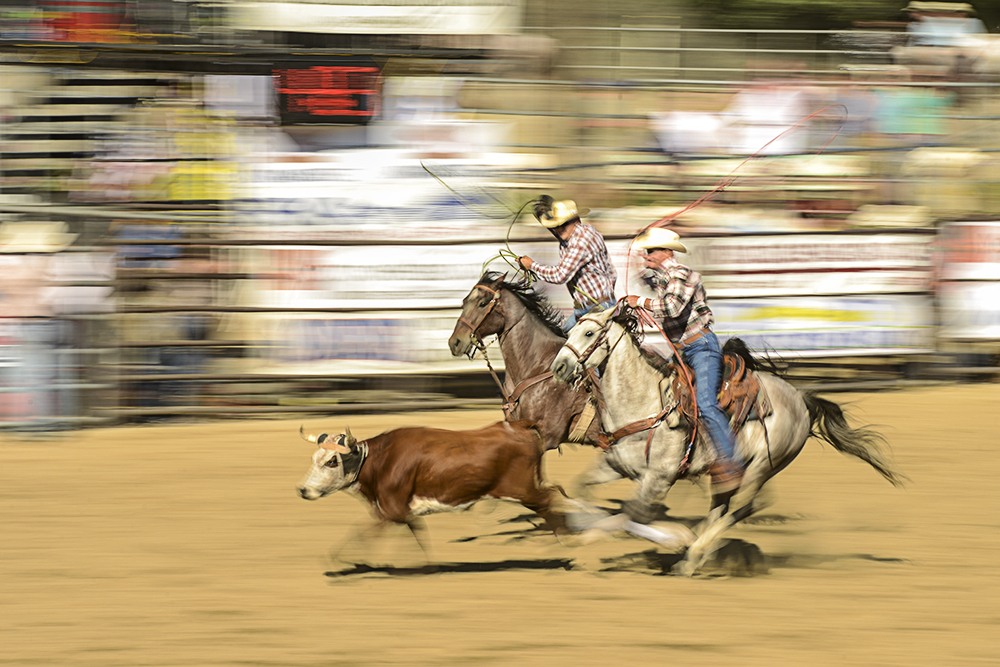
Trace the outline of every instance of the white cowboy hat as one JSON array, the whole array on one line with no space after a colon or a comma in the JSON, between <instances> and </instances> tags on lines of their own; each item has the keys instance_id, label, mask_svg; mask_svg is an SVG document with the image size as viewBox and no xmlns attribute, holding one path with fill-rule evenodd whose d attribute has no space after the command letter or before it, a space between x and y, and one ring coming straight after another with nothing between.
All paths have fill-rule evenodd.
<instances>
[{"instance_id":1,"label":"white cowboy hat","mask_svg":"<svg viewBox=\"0 0 1000 667\"><path fill-rule=\"evenodd\" d=\"M551 213L540 216L539 220L542 225L547 228L556 228L572 220L583 216L591 211L587 208L577 209L576 203L572 200L556 201L552 206Z\"/></svg>"},{"instance_id":2,"label":"white cowboy hat","mask_svg":"<svg viewBox=\"0 0 1000 667\"><path fill-rule=\"evenodd\" d=\"M57 221L49 222L8 221L0 224L0 253L52 253L61 251L71 245L79 234L67 233L66 223Z\"/></svg>"},{"instance_id":3,"label":"white cowboy hat","mask_svg":"<svg viewBox=\"0 0 1000 667\"><path fill-rule=\"evenodd\" d=\"M686 253L688 249L679 241L679 236L676 232L660 227L653 227L644 231L637 236L633 242L633 247L642 250L661 248Z\"/></svg>"}]
</instances>

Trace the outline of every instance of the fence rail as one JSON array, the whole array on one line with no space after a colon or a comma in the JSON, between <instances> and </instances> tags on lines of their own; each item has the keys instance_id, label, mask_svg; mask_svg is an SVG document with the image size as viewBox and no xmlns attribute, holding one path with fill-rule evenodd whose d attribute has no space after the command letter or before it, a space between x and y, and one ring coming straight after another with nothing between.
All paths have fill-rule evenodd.
<instances>
[{"instance_id":1,"label":"fence rail","mask_svg":"<svg viewBox=\"0 0 1000 667\"><path fill-rule=\"evenodd\" d=\"M2 155L0 193L20 192L22 179L52 201L38 206L0 202L0 214L10 217L64 220L80 238L64 255L112 254L115 271L110 279L62 279L61 288L114 288L107 311L62 313L44 364L32 366L14 349L35 339L0 335L0 428L54 428L171 417L198 418L500 405L490 376L478 362L444 359L446 335L488 249L510 243L533 255L556 257L550 238L476 218L476 235L452 230L420 238L374 239L370 233L319 239L357 211L331 219L321 204L289 238L278 237L285 224L300 218L267 208L265 194L219 196L207 179L189 189L210 193L205 200L137 200L128 205L63 203L72 194L67 163L49 148L31 153L21 174L15 150ZM740 116L729 104L762 76L792 75L778 82L788 91L815 95L799 119L841 94L884 95L899 102L897 113L866 119L867 126L827 145L832 131L770 160L857 157L865 173L747 172L717 198L731 207L724 215L765 202L775 217L793 207L804 217L830 225L832 232L809 229L810 243L821 245L838 233L934 235L945 220L991 219L1000 204L1000 171L992 160L1000 148L993 126L1000 117L997 73L941 72L896 62L888 48L905 37L902 32L535 26L523 32L556 37L555 48L530 62L540 74L530 79L515 68L525 60L487 45L472 49L370 43L356 53L389 55L409 75L430 64L437 73L453 65L463 83L442 116L455 127L499 122L510 129L487 148L524 157L510 166L469 169L460 176L476 182L469 190L525 201L542 191L557 192L613 213L597 220L610 244L622 248L638 226L614 220L630 206L682 207L710 190L764 143L708 148L668 146L653 120L676 111ZM849 391L997 378L989 340L973 337L983 349L927 345L910 354L822 355L790 361L786 368L798 386L825 391ZM149 70L135 84L149 86L156 71L181 84L218 65L218 74L253 72L267 76L271 62L289 52L276 45L75 45L101 54L95 65L60 63L52 82L85 74L96 79L133 65ZM17 112L0 127L3 142L88 133L105 141L80 154L77 167L114 163L107 141L136 138L135 128L120 122L62 131L49 115ZM340 279L337 269L368 266L376 245L388 267L419 257L426 279L416 288L397 272L398 284L380 286L383 293L437 289L427 303L412 298L395 308L364 293L362 278ZM843 220L862 205L900 204L931 210L921 228L851 228ZM222 267L212 271L147 265L135 253L149 247L175 249L163 266L199 252ZM190 160L237 165L235 153L218 148L248 138L236 122L230 134L218 134ZM76 95L70 88L42 96L39 87L0 83L0 93L70 104ZM0 40L6 55L66 52L66 44ZM930 311L930 289L888 294L880 303ZM173 135L141 124L139 134L184 144L203 133L199 126L179 124ZM169 239L119 237L112 229L129 225L183 230ZM873 130L871 125L903 119L934 122L931 131ZM722 306L734 313L761 297L731 285ZM427 155L469 150L458 130L448 144L417 143ZM701 235L721 245L728 236L752 239L759 234L745 228ZM393 217L376 201L365 214L375 230ZM900 93L925 93L921 103L946 95L949 105L920 107ZM296 302L293 292L319 279L327 286ZM343 54L329 50L296 50L296 58L329 58ZM299 268L301 250L318 263L313 274ZM430 267L450 263L460 267L452 275L435 274ZM803 232L764 229L759 233L773 239ZM859 296L843 288L822 293L831 298ZM726 132L754 126L745 115ZM956 152L978 159L958 169ZM121 161L132 171L145 163L135 158ZM393 357L395 345L406 347L406 361ZM365 358L365 346L377 347L376 359ZM190 288L198 294L182 298L173 293ZM937 342L943 329L938 322L930 338ZM288 195L307 204L313 195ZM185 113L202 103L190 98ZM771 138L796 119L771 130ZM100 97L89 84L87 98Z\"/></svg>"},{"instance_id":2,"label":"fence rail","mask_svg":"<svg viewBox=\"0 0 1000 667\"><path fill-rule=\"evenodd\" d=\"M118 257L116 277L107 281L68 281L66 286L111 284L117 288L112 312L71 314L62 319L77 323L75 340L57 345L55 369L28 383L18 383L16 375L0 389L0 404L20 396L47 396L57 413L17 418L16 404L0 424L1 429L49 429L132 422L160 418L223 418L228 415L329 414L490 406L499 405L492 379L481 363L465 362L416 364L407 373L390 364L366 364L364 360L338 362L343 370L304 369L291 362L260 373L239 363L270 345L259 337L217 337L218 323L234 316L267 317L267 321L288 324L288 317L319 317L326 322L351 322L360 316L371 336L382 336L379 323L388 316L385 305L239 305L228 303L218 284L249 283L273 273L240 266L220 273L129 267L129 258ZM996 378L1000 368L968 365L960 356L926 348L907 354L829 354L781 362L784 371L799 388L821 391L859 391L920 386L926 384ZM97 253L112 247L156 246L207 247L216 252L305 246L317 252L341 249L444 247L432 239L400 241L388 239L359 242L353 239L325 242L205 238L131 240L122 244L110 237L88 246ZM132 295L138 285L173 284L193 281L209 287L213 303L136 304ZM401 304L390 317L414 318L422 324L411 335L429 335L426 322L441 321L450 328L457 319L460 294L440 304ZM195 338L156 334L165 318L207 316L216 324L213 334L196 334ZM922 238L935 232L927 230L855 230L854 236L877 238L886 235ZM480 238L473 243L451 240L458 253L484 245ZM760 299L752 293L726 296L731 303ZM628 235L608 234L609 244L627 244ZM843 237L843 231L817 235L814 242ZM733 238L719 235L703 237L702 242L719 243ZM797 239L799 235L769 233L768 239ZM83 207L71 213L89 216L97 212ZM524 237L522 244L538 244L538 237ZM434 333L438 348L445 350L443 338ZM851 297L850 293L830 293L829 297ZM16 370L17 362L7 363L6 370ZM763 236L750 234L741 243ZM471 289L471 278L459 290ZM180 329L194 325L182 319ZM494 236L486 245L505 240ZM501 370L503 360L493 360Z\"/></svg>"}]
</instances>

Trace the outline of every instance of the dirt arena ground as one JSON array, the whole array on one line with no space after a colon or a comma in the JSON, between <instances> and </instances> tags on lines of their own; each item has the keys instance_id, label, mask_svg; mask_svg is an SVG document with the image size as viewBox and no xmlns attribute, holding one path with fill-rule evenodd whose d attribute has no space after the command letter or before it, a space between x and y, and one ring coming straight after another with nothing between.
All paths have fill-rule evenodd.
<instances>
[{"instance_id":1,"label":"dirt arena ground","mask_svg":"<svg viewBox=\"0 0 1000 667\"><path fill-rule=\"evenodd\" d=\"M726 665L951 667L1000 664L1000 508L999 491L1000 385L974 385L828 397L849 404L853 421L875 423L888 438L898 466L913 482L895 489L867 466L815 441L772 483L769 508L730 534L736 552L753 556L688 579L669 574L670 555L639 539L623 537L570 548L537 529L522 507L505 503L482 504L467 513L428 517L435 569L425 566L407 535L389 535L367 554L367 567L349 567L329 557L369 517L361 502L343 493L308 503L294 489L308 465L312 446L298 439L299 420L266 420L93 430L41 440L0 435L0 665L33 666L455 666ZM308 419L305 427L340 432L347 423L362 438L402 424L469 429L501 418L496 411L462 411ZM567 447L545 455L548 478L566 485L597 455L594 449ZM684 482L666 499L669 517L693 523L708 509L703 488ZM609 507L630 494L629 482L604 486L600 498Z\"/></svg>"}]
</instances>

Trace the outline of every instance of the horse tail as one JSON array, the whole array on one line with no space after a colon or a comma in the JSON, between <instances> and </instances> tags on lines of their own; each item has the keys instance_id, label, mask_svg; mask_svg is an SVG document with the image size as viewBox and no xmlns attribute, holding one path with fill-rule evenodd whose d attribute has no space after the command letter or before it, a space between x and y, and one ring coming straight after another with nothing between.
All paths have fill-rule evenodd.
<instances>
[{"instance_id":1,"label":"horse tail","mask_svg":"<svg viewBox=\"0 0 1000 667\"><path fill-rule=\"evenodd\" d=\"M827 442L840 452L860 459L868 463L886 479L895 486L901 486L906 477L896 471L883 451L885 438L873 429L866 427L853 428L848 424L843 410L838 404L818 396L810 392L802 392L810 418L810 436L819 438Z\"/></svg>"},{"instance_id":2,"label":"horse tail","mask_svg":"<svg viewBox=\"0 0 1000 667\"><path fill-rule=\"evenodd\" d=\"M778 367L776 358L766 351L762 353L758 354L753 353L743 340L737 337L734 336L727 338L721 350L724 355L731 354L740 357L749 371L756 372L767 372L779 377L782 375Z\"/></svg>"}]
</instances>

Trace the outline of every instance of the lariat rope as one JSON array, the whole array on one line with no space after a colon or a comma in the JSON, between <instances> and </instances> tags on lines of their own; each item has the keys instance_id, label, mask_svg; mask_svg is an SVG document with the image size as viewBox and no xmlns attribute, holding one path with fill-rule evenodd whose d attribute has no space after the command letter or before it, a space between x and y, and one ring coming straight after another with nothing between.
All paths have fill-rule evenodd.
<instances>
[{"instance_id":1,"label":"lariat rope","mask_svg":"<svg viewBox=\"0 0 1000 667\"><path fill-rule=\"evenodd\" d=\"M767 142L738 165L711 190L679 210L661 218L640 230L630 242L626 257L631 256L632 248L636 238L644 232L654 227L664 227L684 213L693 209L709 200L733 184L740 176L736 173L752 160L759 159L766 148L786 135L796 130L804 123L830 109L837 108L843 110L843 116L840 120L840 125L827 142L813 156L819 155L837 138L847 118L848 110L844 104L830 104L802 118ZM692 397L694 416L691 439L682 462L683 467L689 460L697 434L697 425L700 417L692 373L674 344L650 314L643 309L635 308L635 314L643 326L653 326L660 332L678 362L684 381ZM628 273L629 267L626 263L626 289L629 284Z\"/></svg>"}]
</instances>

